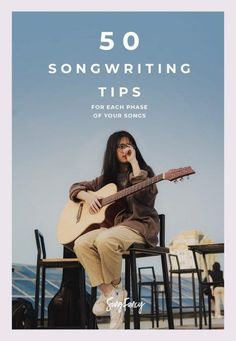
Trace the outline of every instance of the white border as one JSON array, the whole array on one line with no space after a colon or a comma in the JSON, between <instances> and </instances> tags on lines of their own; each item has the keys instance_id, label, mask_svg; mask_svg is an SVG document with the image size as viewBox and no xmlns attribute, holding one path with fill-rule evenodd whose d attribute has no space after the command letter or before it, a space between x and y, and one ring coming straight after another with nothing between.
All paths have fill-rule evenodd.
<instances>
[{"instance_id":1,"label":"white border","mask_svg":"<svg viewBox=\"0 0 236 341\"><path fill-rule=\"evenodd\" d=\"M93 337L101 336L105 338L117 340L121 338L132 336L139 339L146 337L150 339L166 337L175 339L188 340L191 336L191 340L206 340L212 336L215 340L225 338L232 340L234 334L235 294L233 277L234 269L234 260L236 256L234 252L235 223L233 214L235 210L234 198L235 188L235 140L236 116L235 107L236 72L235 63L236 58L235 43L235 14L234 1L220 0L184 0L164 0L160 1L148 0L143 1L137 0L121 0L116 4L106 0L79 1L65 0L43 0L21 1L2 0L0 4L0 22L1 58L0 73L1 78L0 87L0 101L1 105L0 118L0 153L1 157L0 170L0 192L1 204L0 227L2 232L1 255L0 303L0 321L1 335L4 331L4 339L9 340L23 336L25 340L33 338L40 340L43 336L68 337L90 337L96 333ZM195 330L172 330L107 331L57 330L11 331L11 15L13 11L225 11L225 17L225 230L226 258L225 267L226 289L226 301L225 308L226 314L224 330L201 331Z\"/></svg>"}]
</instances>

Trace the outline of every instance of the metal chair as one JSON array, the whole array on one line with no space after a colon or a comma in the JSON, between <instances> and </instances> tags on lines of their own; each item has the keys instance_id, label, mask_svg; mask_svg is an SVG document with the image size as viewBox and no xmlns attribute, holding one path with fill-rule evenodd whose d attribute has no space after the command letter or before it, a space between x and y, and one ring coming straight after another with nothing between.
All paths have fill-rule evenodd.
<instances>
[{"instance_id":1,"label":"metal chair","mask_svg":"<svg viewBox=\"0 0 236 341\"><path fill-rule=\"evenodd\" d=\"M183 309L186 308L193 308L194 310L194 316L195 326L197 326L197 308L199 308L199 306L197 306L196 299L195 277L198 273L197 269L195 268L191 268L181 269L178 256L175 254L170 254L168 255L170 268L169 270L170 274L170 278L171 296L173 293L173 275L177 275L178 277L178 288L179 302L179 306L175 307L172 307L172 309L179 309L180 323L181 327L183 324ZM181 275L185 275L183 274L189 274L191 275L192 283L193 305L194 306L183 306L182 297L182 288ZM178 267L174 267L174 263L176 266Z\"/></svg>"},{"instance_id":2,"label":"metal chair","mask_svg":"<svg viewBox=\"0 0 236 341\"><path fill-rule=\"evenodd\" d=\"M46 271L47 268L74 268L79 267L79 263L77 258L46 258L46 251L45 244L43 236L38 229L34 230L35 235L37 250L37 260L36 271L35 294L35 309L36 327L38 324L39 307L40 285L41 287L41 300L40 327L44 327L44 320L45 298L45 293ZM85 317L83 317L81 323L83 328L85 323ZM81 283L81 288L78 288L78 290L84 290L84 285L85 284ZM83 312L84 311L82 306L81 308ZM82 305L86 303L82 302Z\"/></svg>"},{"instance_id":3,"label":"metal chair","mask_svg":"<svg viewBox=\"0 0 236 341\"><path fill-rule=\"evenodd\" d=\"M159 317L160 313L159 308L159 294L161 294L162 298L162 309L163 321L164 319L164 291L159 289L161 288L159 287L164 285L164 281L157 281L156 278L155 271L153 266L148 266L144 267L139 267L138 270L138 274L139 280L138 284L139 292L139 301L141 301L142 297L148 297L146 296L142 296L142 287L149 287L150 285L151 294L150 299L151 297L151 310L152 328L154 328L154 316L156 320L156 326L159 327ZM147 270L150 274L147 279ZM145 275L145 280L144 278Z\"/></svg>"},{"instance_id":4,"label":"metal chair","mask_svg":"<svg viewBox=\"0 0 236 341\"><path fill-rule=\"evenodd\" d=\"M132 297L133 301L138 302L138 290L137 271L136 258L148 257L155 256L161 256L161 262L166 303L167 316L168 320L168 325L169 329L174 329L174 324L172 311L171 296L169 281L167 261L166 255L169 253L169 248L165 247L165 215L160 213L159 217L160 221L160 225L159 242L160 246L152 247L145 244L134 243L122 256L125 261L125 288L127 291L129 298L131 295L131 283L132 285ZM140 315L138 311L139 307L134 307L133 309L134 329L140 329ZM125 313L125 329L130 329L130 309L127 305ZM97 287L92 287L92 302L96 302L97 292ZM95 316L93 316L91 322L92 328L95 328L96 322Z\"/></svg>"},{"instance_id":5,"label":"metal chair","mask_svg":"<svg viewBox=\"0 0 236 341\"><path fill-rule=\"evenodd\" d=\"M127 291L129 298L131 294L130 278L131 279L132 289L132 297L133 301L138 302L137 267L136 262L136 258L139 258L155 256L161 256L161 262L166 303L167 316L168 320L168 325L169 329L174 329L174 324L172 311L171 296L169 281L167 262L166 256L169 252L169 248L165 247L165 215L160 213L159 217L160 221L160 225L159 242L160 246L152 247L145 244L140 244L136 243L132 244L127 253L122 254L125 261L125 287ZM140 329L140 315L138 311L138 307L134 307L133 309L134 329ZM125 312L125 329L130 329L130 310L128 306Z\"/></svg>"}]
</instances>

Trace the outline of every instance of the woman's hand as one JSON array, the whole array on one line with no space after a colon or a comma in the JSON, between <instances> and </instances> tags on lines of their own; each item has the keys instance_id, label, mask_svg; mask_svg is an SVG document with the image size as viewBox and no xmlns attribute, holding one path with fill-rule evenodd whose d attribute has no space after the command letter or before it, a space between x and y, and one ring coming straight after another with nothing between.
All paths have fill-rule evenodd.
<instances>
[{"instance_id":1,"label":"woman's hand","mask_svg":"<svg viewBox=\"0 0 236 341\"><path fill-rule=\"evenodd\" d=\"M78 193L77 198L85 201L89 206L91 211L93 211L90 213L97 213L99 212L102 205L101 204L99 200L99 199L103 198L101 197L96 195L96 193L90 192L82 191Z\"/></svg>"},{"instance_id":2,"label":"woman's hand","mask_svg":"<svg viewBox=\"0 0 236 341\"><path fill-rule=\"evenodd\" d=\"M128 145L124 150L125 155L126 153L126 158L128 162L132 165L132 163L137 161L136 158L136 152L133 146L132 145Z\"/></svg>"},{"instance_id":3,"label":"woman's hand","mask_svg":"<svg viewBox=\"0 0 236 341\"><path fill-rule=\"evenodd\" d=\"M140 172L140 167L138 162L136 158L136 153L135 149L132 145L128 145L128 147L123 150L126 152L126 157L127 161L131 164L133 173L134 176L138 176Z\"/></svg>"},{"instance_id":4,"label":"woman's hand","mask_svg":"<svg viewBox=\"0 0 236 341\"><path fill-rule=\"evenodd\" d=\"M102 198L98 196L94 193L87 192L86 199L85 198L86 203L90 206L90 208L93 213L97 213L99 212L102 205L101 204L99 200L100 199Z\"/></svg>"}]
</instances>

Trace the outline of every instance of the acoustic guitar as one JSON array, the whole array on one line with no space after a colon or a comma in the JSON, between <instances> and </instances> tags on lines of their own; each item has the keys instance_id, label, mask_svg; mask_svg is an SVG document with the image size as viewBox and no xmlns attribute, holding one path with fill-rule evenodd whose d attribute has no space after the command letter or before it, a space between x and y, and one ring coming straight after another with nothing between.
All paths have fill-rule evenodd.
<instances>
[{"instance_id":1,"label":"acoustic guitar","mask_svg":"<svg viewBox=\"0 0 236 341\"><path fill-rule=\"evenodd\" d=\"M126 197L139 191L153 184L164 180L175 181L189 175L195 174L195 171L190 167L183 167L185 168L172 169L165 173L162 173L142 181L136 184L121 190L117 192L117 188L116 184L112 183L106 185L94 193L103 199L99 199L101 206L99 212L95 213L91 210L89 205L83 201L78 202L68 201L61 213L57 227L57 238L60 243L66 246L72 245L73 241L83 234L89 231L103 226L108 227L112 226L111 210L113 217L118 213L117 210L121 210L119 203ZM116 212L112 209L108 209L112 206L117 208ZM115 203L116 201L116 205L112 205Z\"/></svg>"}]
</instances>

